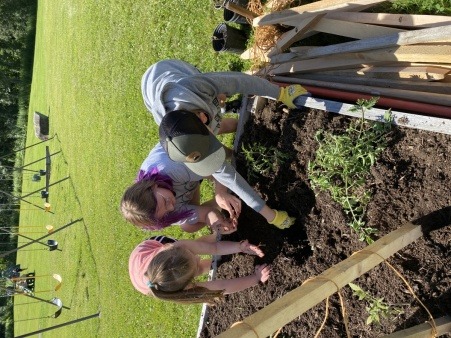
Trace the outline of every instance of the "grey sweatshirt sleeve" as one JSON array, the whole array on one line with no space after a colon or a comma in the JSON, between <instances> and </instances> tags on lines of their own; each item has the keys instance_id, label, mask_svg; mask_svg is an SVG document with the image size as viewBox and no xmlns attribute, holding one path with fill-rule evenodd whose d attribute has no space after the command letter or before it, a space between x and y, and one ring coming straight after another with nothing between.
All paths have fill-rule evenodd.
<instances>
[{"instance_id":1,"label":"grey sweatshirt sleeve","mask_svg":"<svg viewBox=\"0 0 451 338\"><path fill-rule=\"evenodd\" d=\"M215 96L222 93L230 96L238 93L250 95L256 95L276 100L279 96L280 90L278 86L265 79L239 72L215 72L192 75L177 82L193 92L199 93L203 93L204 95Z\"/></svg>"},{"instance_id":2,"label":"grey sweatshirt sleeve","mask_svg":"<svg viewBox=\"0 0 451 338\"><path fill-rule=\"evenodd\" d=\"M265 202L257 193L247 182L235 169L229 162L225 162L221 168L216 172L212 176L219 182L231 190L240 198L250 207L256 211L260 212L264 206Z\"/></svg>"}]
</instances>

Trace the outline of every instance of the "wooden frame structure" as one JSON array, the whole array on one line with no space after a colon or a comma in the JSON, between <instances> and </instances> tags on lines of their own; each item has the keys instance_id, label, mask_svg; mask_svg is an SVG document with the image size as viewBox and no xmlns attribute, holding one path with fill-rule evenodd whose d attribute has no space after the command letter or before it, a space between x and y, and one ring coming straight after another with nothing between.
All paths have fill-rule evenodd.
<instances>
[{"instance_id":1,"label":"wooden frame structure","mask_svg":"<svg viewBox=\"0 0 451 338\"><path fill-rule=\"evenodd\" d=\"M267 63L265 67L259 70L257 75L273 79L283 76L284 84L297 83L303 85L315 96L331 98L324 89L342 94L343 100L350 103L356 94L378 96L384 99L397 101L394 109L438 117L451 118L451 17L447 16L376 13L361 13L365 10L383 2L379 0L321 0L315 2L259 16L252 20L252 26L283 25L289 29L279 38L271 49L262 52L254 47L242 54L242 58L257 58ZM321 46L307 46L302 40L318 33L326 33L354 39L354 41ZM293 46L296 42L300 46Z\"/></svg>"}]
</instances>

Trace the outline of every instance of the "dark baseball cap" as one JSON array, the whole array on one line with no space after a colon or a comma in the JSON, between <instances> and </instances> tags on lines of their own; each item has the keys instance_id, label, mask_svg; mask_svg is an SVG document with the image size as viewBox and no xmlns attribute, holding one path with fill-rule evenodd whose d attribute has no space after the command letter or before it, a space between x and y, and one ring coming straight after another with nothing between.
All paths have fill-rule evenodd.
<instances>
[{"instance_id":1,"label":"dark baseball cap","mask_svg":"<svg viewBox=\"0 0 451 338\"><path fill-rule=\"evenodd\" d=\"M217 171L223 164L225 160L225 151L221 142L210 131L202 122L198 116L193 112L181 110L178 110L167 113L163 118L159 127L159 131L160 143L173 161L179 162L183 162L190 170L199 175L205 177L210 175Z\"/></svg>"}]
</instances>

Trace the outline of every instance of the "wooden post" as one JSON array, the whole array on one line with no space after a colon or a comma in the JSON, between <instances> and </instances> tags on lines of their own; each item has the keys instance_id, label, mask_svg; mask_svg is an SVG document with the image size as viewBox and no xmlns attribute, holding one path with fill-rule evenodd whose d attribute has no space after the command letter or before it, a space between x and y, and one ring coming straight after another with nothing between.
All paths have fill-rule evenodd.
<instances>
[{"instance_id":1,"label":"wooden post","mask_svg":"<svg viewBox=\"0 0 451 338\"><path fill-rule=\"evenodd\" d=\"M383 338L426 338L433 337L432 327L430 321L422 324L400 331L391 334L383 336ZM445 316L434 320L436 325L437 333L437 337L445 334L451 331L451 316Z\"/></svg>"},{"instance_id":2,"label":"wooden post","mask_svg":"<svg viewBox=\"0 0 451 338\"><path fill-rule=\"evenodd\" d=\"M404 14L372 13L337 12L336 12L327 13L327 18L346 21L347 22L355 22L378 25L382 25L396 27L405 27L412 28L410 27L420 28L442 26L451 24L451 16L426 15Z\"/></svg>"},{"instance_id":3,"label":"wooden post","mask_svg":"<svg viewBox=\"0 0 451 338\"><path fill-rule=\"evenodd\" d=\"M246 18L251 20L258 16L257 15L257 14L248 10L248 9L238 5L229 1L228 0L225 4L225 8Z\"/></svg>"},{"instance_id":4,"label":"wooden post","mask_svg":"<svg viewBox=\"0 0 451 338\"><path fill-rule=\"evenodd\" d=\"M280 328L336 292L337 288L341 288L367 272L387 258L422 236L421 226L417 226L410 223L406 223L398 229L390 233L343 261L330 268L320 275L306 282L299 287L283 296L259 311L237 323L228 330L217 336L221 338L233 338L237 337L246 338L267 337Z\"/></svg>"},{"instance_id":5,"label":"wooden post","mask_svg":"<svg viewBox=\"0 0 451 338\"><path fill-rule=\"evenodd\" d=\"M320 21L323 15L315 15L317 16L312 16L301 21L298 26L287 32L282 35L279 39L275 45L268 53L268 57L270 57L279 54L283 51L290 47L293 43L298 41L302 39L305 33L314 28L316 24Z\"/></svg>"},{"instance_id":6,"label":"wooden post","mask_svg":"<svg viewBox=\"0 0 451 338\"><path fill-rule=\"evenodd\" d=\"M300 22L297 20L303 19L311 15L323 14L335 11L359 11L385 1L386 0L360 0L356 1L342 0L322 0L296 7L293 7L285 10L273 12L256 17L253 21L253 26L259 26L277 24L286 24L287 21L291 21ZM296 26L297 23L290 22L291 25Z\"/></svg>"},{"instance_id":7,"label":"wooden post","mask_svg":"<svg viewBox=\"0 0 451 338\"><path fill-rule=\"evenodd\" d=\"M309 59L318 57L344 53L361 52L378 49L424 43L443 42L451 42L451 25L437 27L425 28L420 30L400 32L393 34L354 41L315 48L314 50L310 50L298 53L298 59Z\"/></svg>"}]
</instances>

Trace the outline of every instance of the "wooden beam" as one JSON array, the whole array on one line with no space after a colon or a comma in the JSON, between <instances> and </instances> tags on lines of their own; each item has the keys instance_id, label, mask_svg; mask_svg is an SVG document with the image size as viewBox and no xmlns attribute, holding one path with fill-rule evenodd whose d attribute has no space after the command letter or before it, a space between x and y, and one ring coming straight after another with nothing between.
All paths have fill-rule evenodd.
<instances>
[{"instance_id":1,"label":"wooden beam","mask_svg":"<svg viewBox=\"0 0 451 338\"><path fill-rule=\"evenodd\" d=\"M403 112L394 110L391 110L393 119L392 124L398 126L446 134L451 135L451 119L413 114ZM309 108L322 110L356 118L361 118L361 112L352 112L351 109L355 105L336 101L311 97L304 97L302 103L300 99L297 99L296 103ZM376 121L380 122L384 120L385 109L373 108L369 110L365 110L364 118L368 120Z\"/></svg>"},{"instance_id":2,"label":"wooden beam","mask_svg":"<svg viewBox=\"0 0 451 338\"><path fill-rule=\"evenodd\" d=\"M369 38L360 40L326 46L316 48L310 51L299 52L298 59L309 59L329 55L356 52L362 52L370 50L400 46L425 43L442 42L451 42L451 25L429 28L412 31L407 31L380 37Z\"/></svg>"},{"instance_id":3,"label":"wooden beam","mask_svg":"<svg viewBox=\"0 0 451 338\"><path fill-rule=\"evenodd\" d=\"M382 25L395 27L416 28L422 28L442 26L451 24L451 16L425 15L399 14L375 13L366 13L344 12L331 12L326 15L327 19L332 19L368 24Z\"/></svg>"},{"instance_id":4,"label":"wooden beam","mask_svg":"<svg viewBox=\"0 0 451 338\"><path fill-rule=\"evenodd\" d=\"M421 227L408 223L370 245L364 250L357 252L350 257L327 270L317 277L309 280L297 288L291 291L259 311L235 324L228 330L217 336L219 338L239 337L244 338L267 337L297 317L321 302L329 296L337 292L337 287L342 288L352 281L373 268L387 258L422 236Z\"/></svg>"},{"instance_id":5,"label":"wooden beam","mask_svg":"<svg viewBox=\"0 0 451 338\"><path fill-rule=\"evenodd\" d=\"M316 80L326 82L348 84L359 85L363 86L388 88L411 91L415 91L427 93L427 92L441 94L451 95L451 84L436 82L423 82L402 80L390 79L382 79L368 78L367 76L351 77L332 75L320 73L321 74L299 74L296 78L303 80Z\"/></svg>"},{"instance_id":6,"label":"wooden beam","mask_svg":"<svg viewBox=\"0 0 451 338\"><path fill-rule=\"evenodd\" d=\"M437 335L434 335L431 324L432 325L431 321L400 331L387 335L386 335L381 338L421 338L438 337L450 332L451 332L451 316L445 316L434 320L437 332Z\"/></svg>"},{"instance_id":7,"label":"wooden beam","mask_svg":"<svg viewBox=\"0 0 451 338\"><path fill-rule=\"evenodd\" d=\"M279 54L290 47L293 43L298 41L302 39L305 33L312 29L321 19L323 15L319 15L315 16L312 16L301 21L300 24L291 30L283 34L276 43L274 47L268 52L267 56L270 57Z\"/></svg>"},{"instance_id":8,"label":"wooden beam","mask_svg":"<svg viewBox=\"0 0 451 338\"><path fill-rule=\"evenodd\" d=\"M435 72L438 74L435 76L440 76L441 72L446 72L447 70L451 70L451 58L448 63L435 63L407 62L397 62L399 61L389 62L385 63L385 66L390 67L424 67L427 69L434 69L429 72ZM306 50L309 48L317 48L310 46L299 46L297 47L291 47L289 51L292 51L293 56L291 60L294 61L293 58L298 51ZM366 67L366 69L380 69L379 65L377 68L373 67ZM288 55L289 53L283 53ZM274 63L279 63L278 61ZM279 62L282 63L284 62Z\"/></svg>"},{"instance_id":9,"label":"wooden beam","mask_svg":"<svg viewBox=\"0 0 451 338\"><path fill-rule=\"evenodd\" d=\"M290 25L296 26L299 21L300 20L312 15L323 14L333 11L340 10L345 11L362 10L379 3L385 2L385 0L359 0L355 1L349 0L321 0L323 1L318 1L308 4L280 11L274 12L256 17L253 21L253 26L259 26L277 24L286 24L287 20L291 20ZM292 20L296 21L293 24Z\"/></svg>"},{"instance_id":10,"label":"wooden beam","mask_svg":"<svg viewBox=\"0 0 451 338\"><path fill-rule=\"evenodd\" d=\"M291 30L283 34L279 39L274 47L273 47L268 54L268 58L274 56L284 51L294 43L311 35L306 32L313 31L327 33L359 39L378 37L405 31L400 29L380 26L342 21L338 20L325 19L323 14L312 16L306 18L300 21L300 24Z\"/></svg>"},{"instance_id":11,"label":"wooden beam","mask_svg":"<svg viewBox=\"0 0 451 338\"><path fill-rule=\"evenodd\" d=\"M257 14L248 10L248 9L238 5L230 1L226 1L224 7L229 10L242 16L247 18L248 19L252 20L257 17Z\"/></svg>"},{"instance_id":12,"label":"wooden beam","mask_svg":"<svg viewBox=\"0 0 451 338\"><path fill-rule=\"evenodd\" d=\"M445 69L451 70L451 59L446 63L420 62L414 62L394 60L384 62L382 63L388 67L425 67L428 69L432 68L443 69L445 72ZM289 61L293 62L300 61L296 59L297 53L305 51L309 49L319 48L318 47L310 46L299 46L295 47L291 47L289 52L282 53L274 56L269 59L270 64L281 64L286 63ZM397 53L401 54L409 48L407 46L402 48L396 48ZM325 60L340 59L339 55L328 58L321 58ZM440 80L440 73L436 70L431 72L437 72L437 80ZM353 54L355 55L359 55L364 58L366 54L364 53ZM357 65L353 67L351 62L351 66L347 68L358 68ZM425 49L430 48L426 45L423 45ZM308 62L313 60L306 60L306 65ZM345 55L349 57L352 57L352 55Z\"/></svg>"},{"instance_id":13,"label":"wooden beam","mask_svg":"<svg viewBox=\"0 0 451 338\"><path fill-rule=\"evenodd\" d=\"M373 66L362 68L331 71L324 71L321 73L334 76L365 76L366 78L387 79L408 79L410 82L415 81L422 82L439 81L445 78L446 74L450 73L450 69L442 67L424 66Z\"/></svg>"},{"instance_id":14,"label":"wooden beam","mask_svg":"<svg viewBox=\"0 0 451 338\"><path fill-rule=\"evenodd\" d=\"M359 53L349 53L338 55L322 57L309 60L305 60L296 58L279 65L273 65L265 70L267 74L276 75L299 72L300 73L312 72L322 70L328 70L358 67L362 67L370 65L375 65L388 62L398 62L445 63L449 62L449 55L451 55L451 45L416 45L412 46L402 46L395 48L391 48Z\"/></svg>"},{"instance_id":15,"label":"wooden beam","mask_svg":"<svg viewBox=\"0 0 451 338\"><path fill-rule=\"evenodd\" d=\"M356 39L362 39L378 37L384 36L397 33L403 32L404 30L396 28L375 25L360 23L349 22L338 20L324 18L313 27L314 31L348 37Z\"/></svg>"},{"instance_id":16,"label":"wooden beam","mask_svg":"<svg viewBox=\"0 0 451 338\"><path fill-rule=\"evenodd\" d=\"M266 51L265 51L261 49L257 47L259 46L253 46L244 51L240 56L241 59L249 60L252 59L257 59L263 62L269 62L269 60L266 55Z\"/></svg>"}]
</instances>

